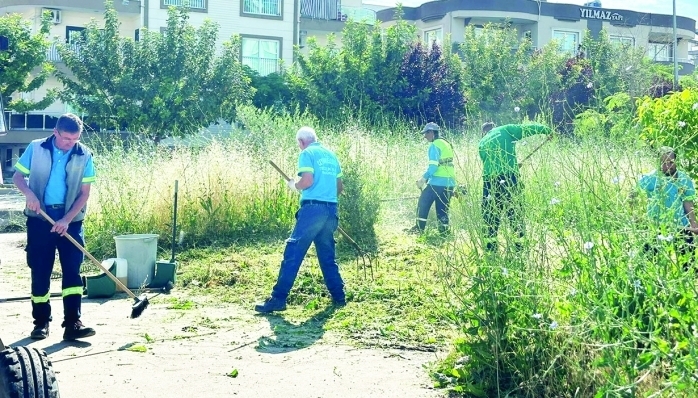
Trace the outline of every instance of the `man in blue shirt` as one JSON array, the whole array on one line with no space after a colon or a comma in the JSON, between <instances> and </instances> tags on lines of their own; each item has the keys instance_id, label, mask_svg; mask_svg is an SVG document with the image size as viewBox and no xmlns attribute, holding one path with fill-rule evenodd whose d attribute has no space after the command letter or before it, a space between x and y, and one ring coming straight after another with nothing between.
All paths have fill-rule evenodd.
<instances>
[{"instance_id":1,"label":"man in blue shirt","mask_svg":"<svg viewBox=\"0 0 698 398\"><path fill-rule=\"evenodd\" d=\"M49 334L49 322L52 320L49 287L57 249L62 269L62 293L64 313L64 340L72 340L92 336L96 332L91 328L85 327L80 320L83 286L80 274L80 268L84 258L82 251L62 236L69 234L84 247L83 222L90 193L91 183L96 180L91 150L79 142L84 124L75 114L63 114L58 120L51 136L31 142L14 167L13 183L26 196L26 207L24 212L27 217L27 263L31 270L31 297L34 328L30 335L32 339L45 339ZM40 209L57 222L53 226L38 213Z\"/></svg>"},{"instance_id":2,"label":"man in blue shirt","mask_svg":"<svg viewBox=\"0 0 698 398\"><path fill-rule=\"evenodd\" d=\"M302 262L311 244L315 244L319 264L334 305L343 307L346 303L344 285L335 256L335 246L334 233L338 226L338 196L343 190L341 166L335 154L321 145L317 140L316 132L311 127L301 127L295 135L301 151L298 161L298 174L301 180L289 179L287 185L291 191L301 191L300 208L296 214L296 225L287 241L277 281L269 298L254 307L256 311L262 313L286 310L286 302Z\"/></svg>"},{"instance_id":3,"label":"man in blue shirt","mask_svg":"<svg viewBox=\"0 0 698 398\"><path fill-rule=\"evenodd\" d=\"M666 240L673 240L675 234L680 241L678 248L680 255L690 254L691 262L693 261L693 249L694 236L698 231L698 226L694 210L694 203L696 196L696 191L692 179L685 173L677 169L676 162L676 155L674 149L669 147L662 147L659 151L661 168L641 177L637 186L648 195L647 214L649 219L660 236L665 236Z\"/></svg>"}]
</instances>

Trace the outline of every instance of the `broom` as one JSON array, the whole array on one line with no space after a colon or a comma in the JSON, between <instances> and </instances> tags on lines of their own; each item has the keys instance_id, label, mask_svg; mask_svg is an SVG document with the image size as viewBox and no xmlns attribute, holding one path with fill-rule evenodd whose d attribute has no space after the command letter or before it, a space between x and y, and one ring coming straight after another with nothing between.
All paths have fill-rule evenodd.
<instances>
[{"instance_id":1,"label":"broom","mask_svg":"<svg viewBox=\"0 0 698 398\"><path fill-rule=\"evenodd\" d=\"M115 282L117 286L129 295L134 300L134 304L132 306L131 318L136 318L140 316L149 304L147 296L143 294L138 297L129 289L116 277L112 274L78 242L70 235L67 232L64 236L72 243L97 266L111 279ZM57 223L41 209L37 212L53 225Z\"/></svg>"}]
</instances>

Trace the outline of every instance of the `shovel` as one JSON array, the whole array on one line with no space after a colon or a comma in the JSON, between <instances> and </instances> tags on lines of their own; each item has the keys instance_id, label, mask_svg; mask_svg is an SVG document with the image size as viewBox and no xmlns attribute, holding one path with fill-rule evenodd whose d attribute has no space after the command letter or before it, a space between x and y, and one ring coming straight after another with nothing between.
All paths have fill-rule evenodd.
<instances>
[{"instance_id":1,"label":"shovel","mask_svg":"<svg viewBox=\"0 0 698 398\"><path fill-rule=\"evenodd\" d=\"M149 286L149 288L162 289L167 293L173 288L176 278L177 264L175 258L175 246L177 218L178 180L175 180L174 189L173 220L171 248L172 252L170 261L160 260L155 263L155 274L153 280Z\"/></svg>"}]
</instances>

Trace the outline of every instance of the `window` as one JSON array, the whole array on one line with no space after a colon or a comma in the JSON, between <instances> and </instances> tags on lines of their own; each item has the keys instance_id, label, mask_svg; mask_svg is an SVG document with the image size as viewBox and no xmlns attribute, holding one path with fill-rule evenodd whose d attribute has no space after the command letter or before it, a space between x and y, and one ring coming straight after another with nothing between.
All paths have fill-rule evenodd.
<instances>
[{"instance_id":1,"label":"window","mask_svg":"<svg viewBox=\"0 0 698 398\"><path fill-rule=\"evenodd\" d=\"M625 47L634 47L634 45L635 41L633 37L628 37L611 35L610 37L609 35L609 40L612 44L616 44Z\"/></svg>"},{"instance_id":2,"label":"window","mask_svg":"<svg viewBox=\"0 0 698 398\"><path fill-rule=\"evenodd\" d=\"M12 167L12 156L13 152L11 148L9 148L6 150L5 167L7 168Z\"/></svg>"},{"instance_id":3,"label":"window","mask_svg":"<svg viewBox=\"0 0 698 398\"><path fill-rule=\"evenodd\" d=\"M270 17L282 17L282 0L242 0L242 15L248 14L253 16Z\"/></svg>"},{"instance_id":4,"label":"window","mask_svg":"<svg viewBox=\"0 0 698 398\"><path fill-rule=\"evenodd\" d=\"M672 45L668 43L655 43L649 42L647 48L647 56L654 61L673 61L672 55L673 57Z\"/></svg>"},{"instance_id":5,"label":"window","mask_svg":"<svg viewBox=\"0 0 698 398\"><path fill-rule=\"evenodd\" d=\"M553 40L557 41L560 46L560 50L565 53L576 54L580 43L579 38L579 33L577 32L557 30L553 30Z\"/></svg>"},{"instance_id":6,"label":"window","mask_svg":"<svg viewBox=\"0 0 698 398\"><path fill-rule=\"evenodd\" d=\"M24 154L25 150L25 148L20 148L19 151L19 157L20 157Z\"/></svg>"},{"instance_id":7,"label":"window","mask_svg":"<svg viewBox=\"0 0 698 398\"><path fill-rule=\"evenodd\" d=\"M242 37L242 64L248 66L252 69L258 72L261 76L265 76L271 73L278 72L279 68L279 63L281 43L281 39L277 39L253 37Z\"/></svg>"},{"instance_id":8,"label":"window","mask_svg":"<svg viewBox=\"0 0 698 398\"><path fill-rule=\"evenodd\" d=\"M442 28L437 28L435 29L425 30L424 33L424 40L426 44L430 46L434 40L438 44L442 43L443 36L443 32Z\"/></svg>"},{"instance_id":9,"label":"window","mask_svg":"<svg viewBox=\"0 0 698 398\"><path fill-rule=\"evenodd\" d=\"M70 44L74 44L85 38L85 27L66 26L66 43Z\"/></svg>"}]
</instances>

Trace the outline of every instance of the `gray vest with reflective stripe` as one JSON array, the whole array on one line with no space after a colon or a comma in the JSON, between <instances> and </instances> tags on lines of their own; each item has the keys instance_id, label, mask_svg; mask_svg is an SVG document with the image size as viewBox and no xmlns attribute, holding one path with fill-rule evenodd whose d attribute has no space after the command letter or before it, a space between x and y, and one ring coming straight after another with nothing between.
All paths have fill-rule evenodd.
<instances>
[{"instance_id":1,"label":"gray vest with reflective stripe","mask_svg":"<svg viewBox=\"0 0 698 398\"><path fill-rule=\"evenodd\" d=\"M44 138L32 141L32 157L28 186L41 202L41 207L45 212L44 195L48 182L51 170L52 162L53 137L48 139ZM66 184L67 190L65 200L65 211L68 212L79 194L82 186L82 181L87 162L92 155L89 149L80 143L77 143L72 150L70 157L66 165ZM81 221L84 219L86 212L86 204L71 222ZM42 216L37 213L25 208L24 214L28 216L42 218Z\"/></svg>"}]
</instances>

